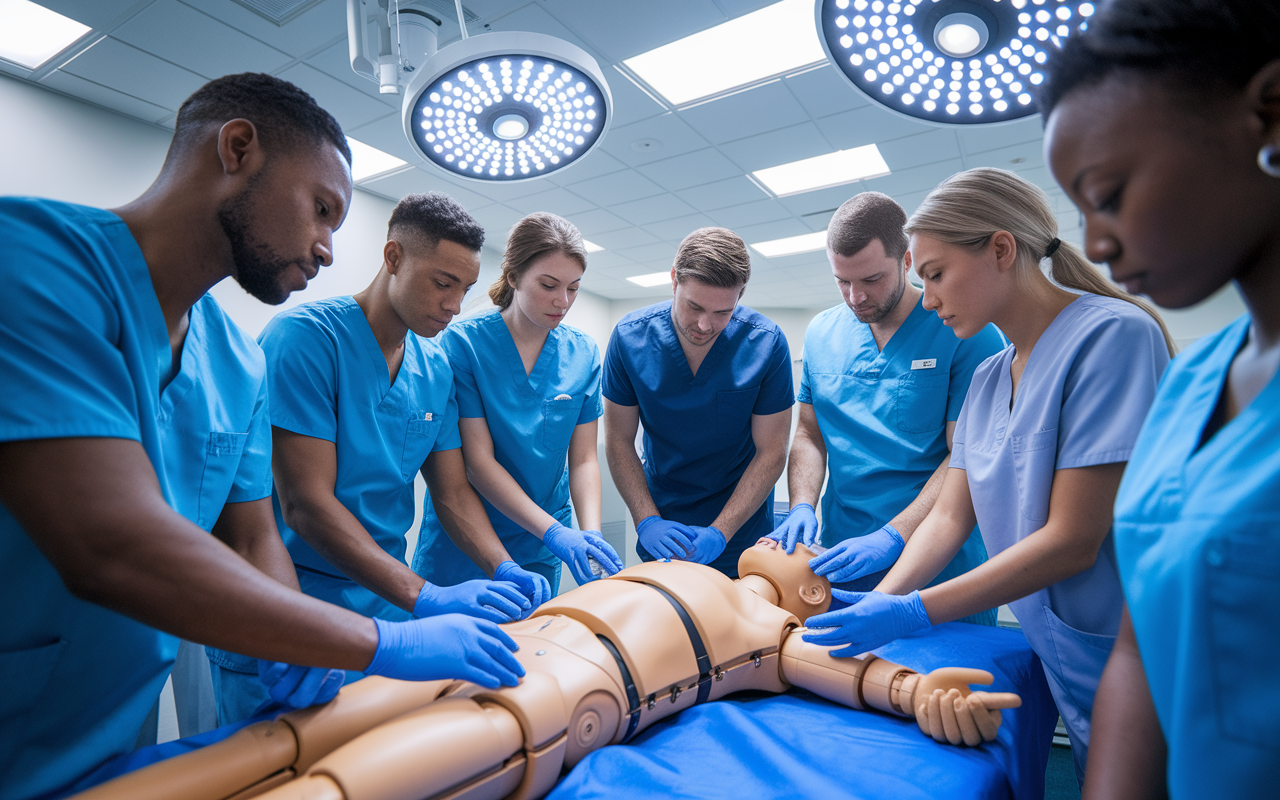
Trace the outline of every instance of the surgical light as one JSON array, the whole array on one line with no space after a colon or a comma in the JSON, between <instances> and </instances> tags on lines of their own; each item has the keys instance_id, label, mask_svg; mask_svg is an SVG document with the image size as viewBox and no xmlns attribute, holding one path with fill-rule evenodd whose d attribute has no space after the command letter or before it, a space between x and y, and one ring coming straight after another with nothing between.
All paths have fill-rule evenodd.
<instances>
[{"instance_id":1,"label":"surgical light","mask_svg":"<svg viewBox=\"0 0 1280 800\"><path fill-rule=\"evenodd\" d=\"M967 124L1001 122L1036 114L1033 91L1044 79L1042 68L1050 49L1061 45L1063 39L1087 26L1095 5L1072 0L815 0L815 14L823 49L844 78L875 101L899 113L934 122Z\"/></svg>"}]
</instances>

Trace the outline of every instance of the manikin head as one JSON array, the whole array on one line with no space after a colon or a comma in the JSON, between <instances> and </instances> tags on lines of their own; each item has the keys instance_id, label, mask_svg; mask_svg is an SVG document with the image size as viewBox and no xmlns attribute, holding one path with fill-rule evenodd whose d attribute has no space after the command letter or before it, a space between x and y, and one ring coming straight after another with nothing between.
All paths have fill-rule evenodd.
<instances>
[{"instance_id":1,"label":"manikin head","mask_svg":"<svg viewBox=\"0 0 1280 800\"><path fill-rule=\"evenodd\" d=\"M724 228L709 227L696 230L684 238L678 249L671 272L673 292L672 321L683 345L699 348L709 347L728 324L750 277L750 259L744 242L738 235Z\"/></svg>"},{"instance_id":2,"label":"manikin head","mask_svg":"<svg viewBox=\"0 0 1280 800\"><path fill-rule=\"evenodd\" d=\"M290 83L266 74L242 73L211 80L185 100L176 115L174 136L161 171L160 182L174 180L194 191L210 191L218 199L217 220L230 248L230 274L247 292L263 302L278 304L316 275L320 267L332 264L332 235L344 220L352 195L351 152L338 123L305 92ZM204 186L191 182L194 174L217 174L214 185Z\"/></svg>"},{"instance_id":3,"label":"manikin head","mask_svg":"<svg viewBox=\"0 0 1280 800\"><path fill-rule=\"evenodd\" d=\"M1114 280L1168 308L1183 308L1204 299L1234 279L1248 295L1250 287L1273 279L1280 247L1280 4L1253 0L1178 1L1116 0L1100 6L1085 32L1071 36L1046 65L1046 80L1037 99L1046 122L1046 159L1057 181L1083 215L1085 251L1090 259L1107 264Z\"/></svg>"},{"instance_id":4,"label":"manikin head","mask_svg":"<svg viewBox=\"0 0 1280 800\"><path fill-rule=\"evenodd\" d=\"M478 277L484 230L457 202L444 193L406 195L396 206L389 222L383 267L388 278L374 284L385 286L389 303L406 327L420 336L433 337L445 328L461 309L463 298Z\"/></svg>"},{"instance_id":5,"label":"manikin head","mask_svg":"<svg viewBox=\"0 0 1280 800\"><path fill-rule=\"evenodd\" d=\"M769 582L778 595L777 605L799 618L802 623L810 617L825 612L829 607L831 598L830 585L827 579L816 576L809 567L809 562L817 553L802 544L798 544L792 554L788 554L779 542L766 537L760 539L751 547L743 551L738 564L739 575L744 578L750 575L760 576Z\"/></svg>"},{"instance_id":6,"label":"manikin head","mask_svg":"<svg viewBox=\"0 0 1280 800\"><path fill-rule=\"evenodd\" d=\"M844 301L861 323L876 324L891 316L905 295L908 284L904 259L908 245L903 229L907 216L898 203L886 195L876 192L863 192L845 202L833 215L827 232L827 255L832 267L832 272Z\"/></svg>"},{"instance_id":7,"label":"manikin head","mask_svg":"<svg viewBox=\"0 0 1280 800\"><path fill-rule=\"evenodd\" d=\"M580 232L567 220L548 212L537 212L522 219L513 226L508 236L499 278L489 289L490 299L505 313L511 308L521 319L541 328L554 329L559 325L576 299L581 279L586 267L586 252Z\"/></svg>"}]
</instances>

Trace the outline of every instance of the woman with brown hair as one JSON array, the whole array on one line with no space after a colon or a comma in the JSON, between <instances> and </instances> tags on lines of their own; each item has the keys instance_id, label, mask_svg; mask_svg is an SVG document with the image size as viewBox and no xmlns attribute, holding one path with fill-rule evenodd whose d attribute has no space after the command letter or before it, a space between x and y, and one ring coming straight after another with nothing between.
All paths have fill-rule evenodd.
<instances>
[{"instance_id":1,"label":"woman with brown hair","mask_svg":"<svg viewBox=\"0 0 1280 800\"><path fill-rule=\"evenodd\" d=\"M538 211L519 221L509 233L501 274L488 293L498 309L451 325L440 341L454 371L464 457L469 479L482 497L492 525L517 565L545 576L556 593L563 560L580 585L624 566L612 547L600 536L601 488L596 446L598 421L602 411L600 390L601 362L597 345L584 332L560 324L575 300L586 265L586 253L580 233L571 223L553 214ZM482 576L479 566L444 533L428 496L412 567L433 583L451 584ZM572 528L572 510L577 512L580 529Z\"/></svg>"}]
</instances>

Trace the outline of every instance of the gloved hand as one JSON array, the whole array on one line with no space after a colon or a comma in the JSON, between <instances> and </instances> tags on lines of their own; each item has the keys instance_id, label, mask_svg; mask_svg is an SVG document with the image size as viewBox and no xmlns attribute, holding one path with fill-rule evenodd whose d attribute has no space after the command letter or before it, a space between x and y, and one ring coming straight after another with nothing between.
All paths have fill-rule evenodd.
<instances>
[{"instance_id":1,"label":"gloved hand","mask_svg":"<svg viewBox=\"0 0 1280 800\"><path fill-rule=\"evenodd\" d=\"M638 522L636 529L641 545L655 558L684 559L690 556L694 550L693 543L695 535L689 527L677 522L666 520L657 515L651 515Z\"/></svg>"},{"instance_id":2,"label":"gloved hand","mask_svg":"<svg viewBox=\"0 0 1280 800\"><path fill-rule=\"evenodd\" d=\"M820 645L849 645L830 653L837 657L855 656L932 625L917 590L905 595L892 595L879 592L855 592L833 589L832 594L835 599L850 603L848 607L811 617L806 622L807 631L802 637L804 641Z\"/></svg>"},{"instance_id":3,"label":"gloved hand","mask_svg":"<svg viewBox=\"0 0 1280 800\"><path fill-rule=\"evenodd\" d=\"M713 526L687 526L696 535L693 544L693 553L684 559L690 561L701 564L709 564L717 558L725 549L727 540L723 533L717 528Z\"/></svg>"},{"instance_id":4,"label":"gloved hand","mask_svg":"<svg viewBox=\"0 0 1280 800\"><path fill-rule=\"evenodd\" d=\"M783 523L771 533L767 537L783 544L786 554L792 554L797 544L812 545L817 538L819 531L818 521L813 506L804 502L792 508Z\"/></svg>"},{"instance_id":5,"label":"gloved hand","mask_svg":"<svg viewBox=\"0 0 1280 800\"><path fill-rule=\"evenodd\" d=\"M514 640L494 623L473 617L456 614L446 614L396 623L374 618L379 637L376 653L364 673L404 680L461 679L492 689L501 685L515 686L526 671L512 653L519 648Z\"/></svg>"},{"instance_id":6,"label":"gloved hand","mask_svg":"<svg viewBox=\"0 0 1280 800\"><path fill-rule=\"evenodd\" d=\"M500 623L521 619L531 611L532 605L515 584L503 581L491 581L476 579L452 586L435 585L428 581L424 584L414 605L413 614L418 618L450 613L461 613Z\"/></svg>"},{"instance_id":7,"label":"gloved hand","mask_svg":"<svg viewBox=\"0 0 1280 800\"><path fill-rule=\"evenodd\" d=\"M595 531L581 531L567 527L556 521L543 534L542 541L555 555L567 564L577 583L581 585L601 577L593 572L588 558L594 559L603 569L605 575L612 575L623 568L623 563L613 548Z\"/></svg>"},{"instance_id":8,"label":"gloved hand","mask_svg":"<svg viewBox=\"0 0 1280 800\"><path fill-rule=\"evenodd\" d=\"M495 571L494 580L510 582L516 585L520 591L530 601L530 608L525 617L542 604L551 599L552 595L550 584L547 578L537 573L522 568L513 561L509 560L501 563Z\"/></svg>"},{"instance_id":9,"label":"gloved hand","mask_svg":"<svg viewBox=\"0 0 1280 800\"><path fill-rule=\"evenodd\" d=\"M869 534L844 540L809 561L809 565L814 574L836 583L850 581L892 567L905 546L903 538L891 525L887 524L880 529Z\"/></svg>"},{"instance_id":10,"label":"gloved hand","mask_svg":"<svg viewBox=\"0 0 1280 800\"><path fill-rule=\"evenodd\" d=\"M344 684L345 674L342 670L303 666L258 659L258 672L260 681L265 685L272 700L290 709L299 709L328 702L333 699Z\"/></svg>"}]
</instances>

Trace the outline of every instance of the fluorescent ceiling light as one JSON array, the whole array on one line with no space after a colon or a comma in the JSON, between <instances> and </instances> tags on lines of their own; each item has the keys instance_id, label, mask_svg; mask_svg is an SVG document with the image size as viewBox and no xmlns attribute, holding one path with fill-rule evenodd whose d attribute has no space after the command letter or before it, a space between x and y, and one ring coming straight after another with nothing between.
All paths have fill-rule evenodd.
<instances>
[{"instance_id":1,"label":"fluorescent ceiling light","mask_svg":"<svg viewBox=\"0 0 1280 800\"><path fill-rule=\"evenodd\" d=\"M583 239L584 246L587 253L590 253L604 251L606 248L587 240Z\"/></svg>"},{"instance_id":2,"label":"fluorescent ceiling light","mask_svg":"<svg viewBox=\"0 0 1280 800\"><path fill-rule=\"evenodd\" d=\"M0 28L0 57L28 69L35 69L91 30L90 27L27 0L0 0L0 20L4 21Z\"/></svg>"},{"instance_id":3,"label":"fluorescent ceiling light","mask_svg":"<svg viewBox=\"0 0 1280 800\"><path fill-rule=\"evenodd\" d=\"M406 161L351 138L347 136L347 141L352 153L352 173L353 181L358 182L366 179L406 165Z\"/></svg>"},{"instance_id":4,"label":"fluorescent ceiling light","mask_svg":"<svg viewBox=\"0 0 1280 800\"><path fill-rule=\"evenodd\" d=\"M770 258L822 250L826 248L827 230L751 244L750 246L766 257Z\"/></svg>"},{"instance_id":5,"label":"fluorescent ceiling light","mask_svg":"<svg viewBox=\"0 0 1280 800\"><path fill-rule=\"evenodd\" d=\"M891 173L875 144L836 152L756 171L751 174L777 196L781 197L840 185L863 179L883 176Z\"/></svg>"},{"instance_id":6,"label":"fluorescent ceiling light","mask_svg":"<svg viewBox=\"0 0 1280 800\"><path fill-rule=\"evenodd\" d=\"M789 72L807 65L822 62L826 58L815 27L813 0L783 0L783 1L625 60L625 65L673 105L680 105Z\"/></svg>"},{"instance_id":7,"label":"fluorescent ceiling light","mask_svg":"<svg viewBox=\"0 0 1280 800\"><path fill-rule=\"evenodd\" d=\"M646 288L650 288L662 285L670 282L671 278L670 270L652 273L632 276L625 279L630 282Z\"/></svg>"}]
</instances>

